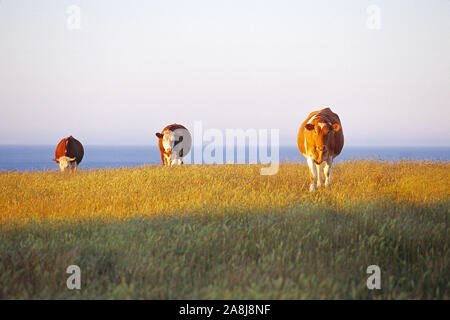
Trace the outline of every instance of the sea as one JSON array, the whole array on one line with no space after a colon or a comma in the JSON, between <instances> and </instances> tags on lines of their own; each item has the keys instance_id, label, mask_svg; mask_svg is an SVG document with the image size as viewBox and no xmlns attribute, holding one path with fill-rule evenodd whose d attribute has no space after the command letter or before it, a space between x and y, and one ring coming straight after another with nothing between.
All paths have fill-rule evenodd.
<instances>
[{"instance_id":1,"label":"sea","mask_svg":"<svg viewBox=\"0 0 450 320\"><path fill-rule=\"evenodd\" d=\"M85 155L78 169L97 169L129 167L148 165L161 165L161 159L158 146L84 146ZM345 146L341 154L336 158L335 162L364 159L393 162L403 160L424 161L422 160L448 162L450 158L450 147L373 147ZM0 149L0 171L40 171L59 170L58 165L53 161L55 146L45 145L41 146L3 145ZM296 146L279 146L279 162L306 162ZM246 160L250 150L246 149Z\"/></svg>"}]
</instances>

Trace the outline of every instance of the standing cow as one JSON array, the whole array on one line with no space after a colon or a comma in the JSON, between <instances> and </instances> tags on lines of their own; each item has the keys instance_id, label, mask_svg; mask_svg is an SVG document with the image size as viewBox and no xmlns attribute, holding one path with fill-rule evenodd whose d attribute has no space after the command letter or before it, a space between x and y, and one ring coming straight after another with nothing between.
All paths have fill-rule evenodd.
<instances>
[{"instance_id":1,"label":"standing cow","mask_svg":"<svg viewBox=\"0 0 450 320\"><path fill-rule=\"evenodd\" d=\"M344 136L340 120L338 115L332 112L330 108L326 108L319 111L312 112L302 124L299 130L297 140L298 147L301 153L307 160L310 171L310 177L311 181L310 188L311 192L315 190L316 172L317 169L317 187L321 187L321 173L323 168L325 179L325 186L329 186L331 178L331 168L334 158L340 154L343 148L344 142Z\"/></svg>"},{"instance_id":2,"label":"standing cow","mask_svg":"<svg viewBox=\"0 0 450 320\"><path fill-rule=\"evenodd\" d=\"M55 151L55 157L54 161L58 163L61 171L62 172L67 168L71 169L76 171L79 164L82 160L84 155L84 149L81 143L77 140L71 136L61 140L58 144Z\"/></svg>"},{"instance_id":3,"label":"standing cow","mask_svg":"<svg viewBox=\"0 0 450 320\"><path fill-rule=\"evenodd\" d=\"M158 138L158 143L161 155L163 166L171 166L176 165L183 164L182 158L188 154L190 150L192 142L191 136L189 132L184 126L177 124L173 124L165 127L161 132L156 133L156 137Z\"/></svg>"}]
</instances>

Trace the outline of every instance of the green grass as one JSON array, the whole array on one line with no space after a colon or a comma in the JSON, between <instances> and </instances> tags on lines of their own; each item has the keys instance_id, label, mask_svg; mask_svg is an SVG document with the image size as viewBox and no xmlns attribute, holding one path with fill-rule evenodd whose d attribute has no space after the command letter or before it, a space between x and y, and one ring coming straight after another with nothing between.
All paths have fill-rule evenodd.
<instances>
[{"instance_id":1,"label":"green grass","mask_svg":"<svg viewBox=\"0 0 450 320\"><path fill-rule=\"evenodd\" d=\"M309 194L307 180L293 187L292 182L307 176L305 166L281 166L279 176L261 177L251 166L187 167L177 170L162 168L145 168L83 172L79 175L65 176L54 173L0 174L2 191L9 195L0 197L0 207L5 212L0 229L0 299L318 299L449 299L450 284L449 230L448 164L384 163L344 163L336 167L333 189ZM72 217L71 208L67 208L67 221L63 219L65 212L60 206L36 206L35 213L30 203L38 203L45 193L68 181L81 184L92 178L108 177L101 186L117 193L119 198L134 190L134 184L122 191L113 189L121 180L134 181L140 172L147 179L154 173L156 177L167 174L189 176L196 182L188 182L184 207L152 214L151 205L136 196L139 205L125 215L126 210L115 218L104 212L114 212L114 207L95 205L94 199L104 203L104 193L90 194L98 187L92 187L74 206L82 210L91 202L93 210L78 220ZM66 268L73 263L81 268L81 290L68 290ZM381 268L381 290L368 290L366 268L374 264ZM214 181L223 185L242 189L238 194L226 189L218 201L197 200L207 192L214 194ZM426 193L421 179L427 180L429 171L444 178L440 186L431 185ZM396 181L385 173L400 171L411 173ZM371 189L373 182L379 186L372 192L357 186L362 178ZM18 204L12 197L13 180L17 182L15 189L22 197ZM200 203L197 207L185 207L191 200ZM29 209L14 215L21 205ZM235 180L223 178L227 175L235 175ZM212 182L210 189L201 189ZM362 167L369 175L363 177ZM204 174L197 174L197 170L204 170ZM297 194L297 199L287 191ZM43 186L38 190L39 180Z\"/></svg>"}]
</instances>

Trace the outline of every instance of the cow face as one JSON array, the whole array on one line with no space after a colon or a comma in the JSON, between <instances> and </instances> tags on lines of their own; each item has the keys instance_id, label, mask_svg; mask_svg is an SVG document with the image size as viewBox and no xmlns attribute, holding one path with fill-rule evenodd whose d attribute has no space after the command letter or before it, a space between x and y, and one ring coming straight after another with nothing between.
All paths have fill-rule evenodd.
<instances>
[{"instance_id":1,"label":"cow face","mask_svg":"<svg viewBox=\"0 0 450 320\"><path fill-rule=\"evenodd\" d=\"M63 156L58 159L58 161L61 172L63 172L69 167L73 168L72 167L74 166L76 158L75 157L71 158L67 157L68 156Z\"/></svg>"},{"instance_id":2,"label":"cow face","mask_svg":"<svg viewBox=\"0 0 450 320\"><path fill-rule=\"evenodd\" d=\"M178 145L179 143L183 141L183 137L181 132L173 131L169 130L165 130L162 134L160 133L156 133L156 136L161 140L163 148L166 154L170 156L174 150L174 147ZM181 145L178 146L181 147Z\"/></svg>"},{"instance_id":3,"label":"cow face","mask_svg":"<svg viewBox=\"0 0 450 320\"><path fill-rule=\"evenodd\" d=\"M169 130L166 130L162 132L164 133L156 133L156 136L162 141L162 145L164 150L166 154L170 155L171 154L176 140L173 132Z\"/></svg>"},{"instance_id":4,"label":"cow face","mask_svg":"<svg viewBox=\"0 0 450 320\"><path fill-rule=\"evenodd\" d=\"M305 135L307 143L305 143L305 147L307 154L312 155L314 160L320 165L328 153L328 148L327 150L329 136L335 132L340 130L340 125L336 123L336 124L331 125L327 123L321 119L319 119L305 125Z\"/></svg>"}]
</instances>

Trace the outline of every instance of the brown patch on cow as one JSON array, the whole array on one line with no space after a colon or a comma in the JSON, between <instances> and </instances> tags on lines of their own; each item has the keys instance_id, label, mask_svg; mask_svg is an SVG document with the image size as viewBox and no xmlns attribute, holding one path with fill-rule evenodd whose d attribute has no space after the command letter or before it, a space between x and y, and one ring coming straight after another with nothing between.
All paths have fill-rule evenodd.
<instances>
[{"instance_id":1,"label":"brown patch on cow","mask_svg":"<svg viewBox=\"0 0 450 320\"><path fill-rule=\"evenodd\" d=\"M52 160L54 161L58 163L59 163L59 158L65 156L66 156L67 150L67 144L68 138L63 138L58 144L55 151L55 158Z\"/></svg>"}]
</instances>

